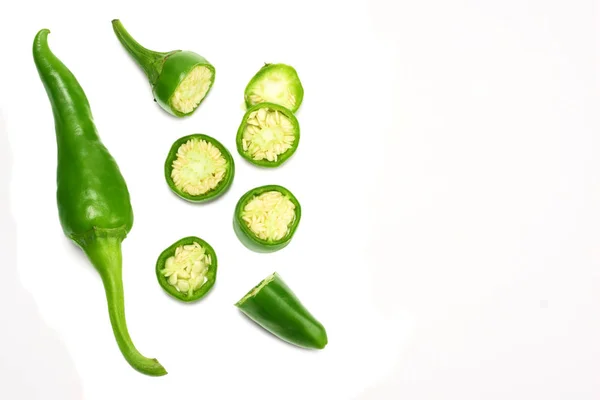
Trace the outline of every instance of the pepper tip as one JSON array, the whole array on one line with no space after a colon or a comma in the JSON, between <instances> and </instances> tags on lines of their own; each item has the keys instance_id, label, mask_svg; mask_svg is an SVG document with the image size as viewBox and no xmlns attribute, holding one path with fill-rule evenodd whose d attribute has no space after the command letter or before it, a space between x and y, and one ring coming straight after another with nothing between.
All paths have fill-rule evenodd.
<instances>
[{"instance_id":1,"label":"pepper tip","mask_svg":"<svg viewBox=\"0 0 600 400\"><path fill-rule=\"evenodd\" d=\"M51 31L49 29L45 28L41 29L40 29L36 35L36 36L40 37L41 36L47 36Z\"/></svg>"},{"instance_id":2,"label":"pepper tip","mask_svg":"<svg viewBox=\"0 0 600 400\"><path fill-rule=\"evenodd\" d=\"M145 363L145 365L137 365L131 364L134 368L146 375L160 377L158 376L163 376L168 374L167 370L162 366L158 360L154 358L155 359L150 359L150 363Z\"/></svg>"},{"instance_id":3,"label":"pepper tip","mask_svg":"<svg viewBox=\"0 0 600 400\"><path fill-rule=\"evenodd\" d=\"M34 39L33 44L33 48L34 58L37 52L39 52L41 48L47 47L47 37L50 32L50 30L46 28L43 29L39 30Z\"/></svg>"}]
</instances>

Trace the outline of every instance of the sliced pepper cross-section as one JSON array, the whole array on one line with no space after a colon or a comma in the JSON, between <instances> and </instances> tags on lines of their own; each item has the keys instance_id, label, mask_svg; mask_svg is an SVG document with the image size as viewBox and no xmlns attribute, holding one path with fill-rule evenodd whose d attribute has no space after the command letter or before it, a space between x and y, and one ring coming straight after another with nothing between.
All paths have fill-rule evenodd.
<instances>
[{"instance_id":1,"label":"sliced pepper cross-section","mask_svg":"<svg viewBox=\"0 0 600 400\"><path fill-rule=\"evenodd\" d=\"M207 135L201 134L193 134L178 139L172 146L166 159L164 168L166 181L173 192L186 200L199 203L214 199L223 194L231 185L235 171L233 159L229 151L217 140Z\"/></svg>"},{"instance_id":2,"label":"sliced pepper cross-section","mask_svg":"<svg viewBox=\"0 0 600 400\"><path fill-rule=\"evenodd\" d=\"M190 236L181 239L170 246L159 255L156 265L156 276L161 287L169 294L180 301L191 302L198 300L208 293L215 283L217 272L217 259L214 249L206 242L198 237Z\"/></svg>"},{"instance_id":3,"label":"sliced pepper cross-section","mask_svg":"<svg viewBox=\"0 0 600 400\"><path fill-rule=\"evenodd\" d=\"M145 48L132 37L119 20L115 18L112 22L114 33L125 49L145 72L151 86L155 101L167 112L177 117L189 116L198 108L211 89L215 79L215 68L203 56L191 51L174 50L167 52L158 52Z\"/></svg>"},{"instance_id":4,"label":"sliced pepper cross-section","mask_svg":"<svg viewBox=\"0 0 600 400\"><path fill-rule=\"evenodd\" d=\"M265 167L278 167L293 155L299 145L300 133L298 121L292 112L283 106L271 103L260 103L250 108L245 114L237 133L236 140L237 149L240 155L253 164Z\"/></svg>"},{"instance_id":5,"label":"sliced pepper cross-section","mask_svg":"<svg viewBox=\"0 0 600 400\"><path fill-rule=\"evenodd\" d=\"M281 249L289 244L298 226L301 215L301 207L295 196L287 189L278 185L267 185L252 189L244 194L237 203L234 215L234 229L239 240L249 249L259 252L273 252Z\"/></svg>"},{"instance_id":6,"label":"sliced pepper cross-section","mask_svg":"<svg viewBox=\"0 0 600 400\"><path fill-rule=\"evenodd\" d=\"M298 110L302 102L304 94L304 90L300 80L296 71L293 67L285 64L277 63L279 64L265 64L254 76L248 84L245 90L245 103L248 108L260 103L267 102L278 104L294 112Z\"/></svg>"},{"instance_id":7,"label":"sliced pepper cross-section","mask_svg":"<svg viewBox=\"0 0 600 400\"><path fill-rule=\"evenodd\" d=\"M315 349L322 349L327 345L328 340L325 328L304 306L279 275L275 272L262 281L250 291L239 301L235 305L247 316L262 327L274 335L285 341L300 347Z\"/></svg>"}]
</instances>

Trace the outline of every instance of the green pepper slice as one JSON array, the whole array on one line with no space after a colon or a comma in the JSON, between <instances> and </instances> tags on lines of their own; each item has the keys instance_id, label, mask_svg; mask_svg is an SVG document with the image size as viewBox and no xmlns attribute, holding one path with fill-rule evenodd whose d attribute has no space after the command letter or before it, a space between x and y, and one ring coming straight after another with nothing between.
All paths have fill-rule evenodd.
<instances>
[{"instance_id":1,"label":"green pepper slice","mask_svg":"<svg viewBox=\"0 0 600 400\"><path fill-rule=\"evenodd\" d=\"M266 185L249 190L239 200L236 206L233 221L234 230L239 240L248 248L254 251L265 253L277 251L287 246L295 233L301 217L301 209L300 204L294 195L287 189L278 185Z\"/></svg>"},{"instance_id":2,"label":"green pepper slice","mask_svg":"<svg viewBox=\"0 0 600 400\"><path fill-rule=\"evenodd\" d=\"M190 236L181 239L174 243L161 253L157 260L156 267L156 276L161 287L171 296L183 302L194 302L205 296L213 286L216 280L217 270L217 257L215 251L206 241L194 236Z\"/></svg>"},{"instance_id":3,"label":"green pepper slice","mask_svg":"<svg viewBox=\"0 0 600 400\"><path fill-rule=\"evenodd\" d=\"M262 281L250 291L239 301L235 305L243 313L270 333L287 342L303 348L316 349L322 349L327 345L328 340L325 328L303 305L297 297L278 274L275 272Z\"/></svg>"},{"instance_id":4,"label":"green pepper slice","mask_svg":"<svg viewBox=\"0 0 600 400\"><path fill-rule=\"evenodd\" d=\"M249 162L255 165L272 168L281 165L294 154L298 146L300 138L300 130L298 122L293 113L285 107L272 103L264 102L251 107L245 114L239 127L236 138L236 142L238 153Z\"/></svg>"},{"instance_id":5,"label":"green pepper slice","mask_svg":"<svg viewBox=\"0 0 600 400\"><path fill-rule=\"evenodd\" d=\"M205 134L192 134L180 138L173 143L166 159L164 167L165 178L172 191L182 198L191 202L199 203L213 200L224 193L231 185L235 172L234 161L229 151L217 140Z\"/></svg>"},{"instance_id":6,"label":"green pepper slice","mask_svg":"<svg viewBox=\"0 0 600 400\"><path fill-rule=\"evenodd\" d=\"M250 81L247 86L244 94L246 106L250 107L260 103L267 102L278 104L287 108L295 113L301 105L304 94L304 90L295 68L288 65L279 63L275 64L269 64L267 63L258 71Z\"/></svg>"},{"instance_id":7,"label":"green pepper slice","mask_svg":"<svg viewBox=\"0 0 600 400\"><path fill-rule=\"evenodd\" d=\"M112 20L113 29L118 39L124 47L146 74L151 85L155 101L167 112L177 117L189 116L198 108L212 87L215 77L215 68L203 57L196 53L189 51L176 50L168 52L158 52L147 49L138 43L127 31L119 20Z\"/></svg>"}]
</instances>

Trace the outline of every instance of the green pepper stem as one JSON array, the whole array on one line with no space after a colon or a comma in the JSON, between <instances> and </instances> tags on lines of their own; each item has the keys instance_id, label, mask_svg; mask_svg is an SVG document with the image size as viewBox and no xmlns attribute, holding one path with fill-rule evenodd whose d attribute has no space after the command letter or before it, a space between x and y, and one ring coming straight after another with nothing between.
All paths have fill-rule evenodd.
<instances>
[{"instance_id":1,"label":"green pepper stem","mask_svg":"<svg viewBox=\"0 0 600 400\"><path fill-rule=\"evenodd\" d=\"M118 39L127 51L144 71L153 86L156 82L162 70L165 58L178 51L166 52L158 52L150 50L144 47L133 38L127 31L119 19L115 19L112 21L113 29Z\"/></svg>"},{"instance_id":2,"label":"green pepper stem","mask_svg":"<svg viewBox=\"0 0 600 400\"><path fill-rule=\"evenodd\" d=\"M127 361L133 368L142 373L152 376L161 376L168 373L156 359L145 358L136 348L130 336L127 328L124 309L124 295L122 279L122 258L121 245L122 237L108 237L97 237L85 243L83 248L88 257L100 274L104 285L107 300L110 319L113 331L120 350Z\"/></svg>"}]
</instances>

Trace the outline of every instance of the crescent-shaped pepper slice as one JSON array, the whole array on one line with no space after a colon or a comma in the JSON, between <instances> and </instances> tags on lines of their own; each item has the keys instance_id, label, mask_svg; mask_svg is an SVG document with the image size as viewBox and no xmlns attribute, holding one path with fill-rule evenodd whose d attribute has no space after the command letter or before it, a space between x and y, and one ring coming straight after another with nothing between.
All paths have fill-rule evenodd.
<instances>
[{"instance_id":1,"label":"crescent-shaped pepper slice","mask_svg":"<svg viewBox=\"0 0 600 400\"><path fill-rule=\"evenodd\" d=\"M303 305L294 293L275 271L262 281L245 295L242 299L235 304L243 313L259 325L280 339L300 347L312 349L323 349L328 343L327 333L324 327Z\"/></svg>"}]
</instances>

